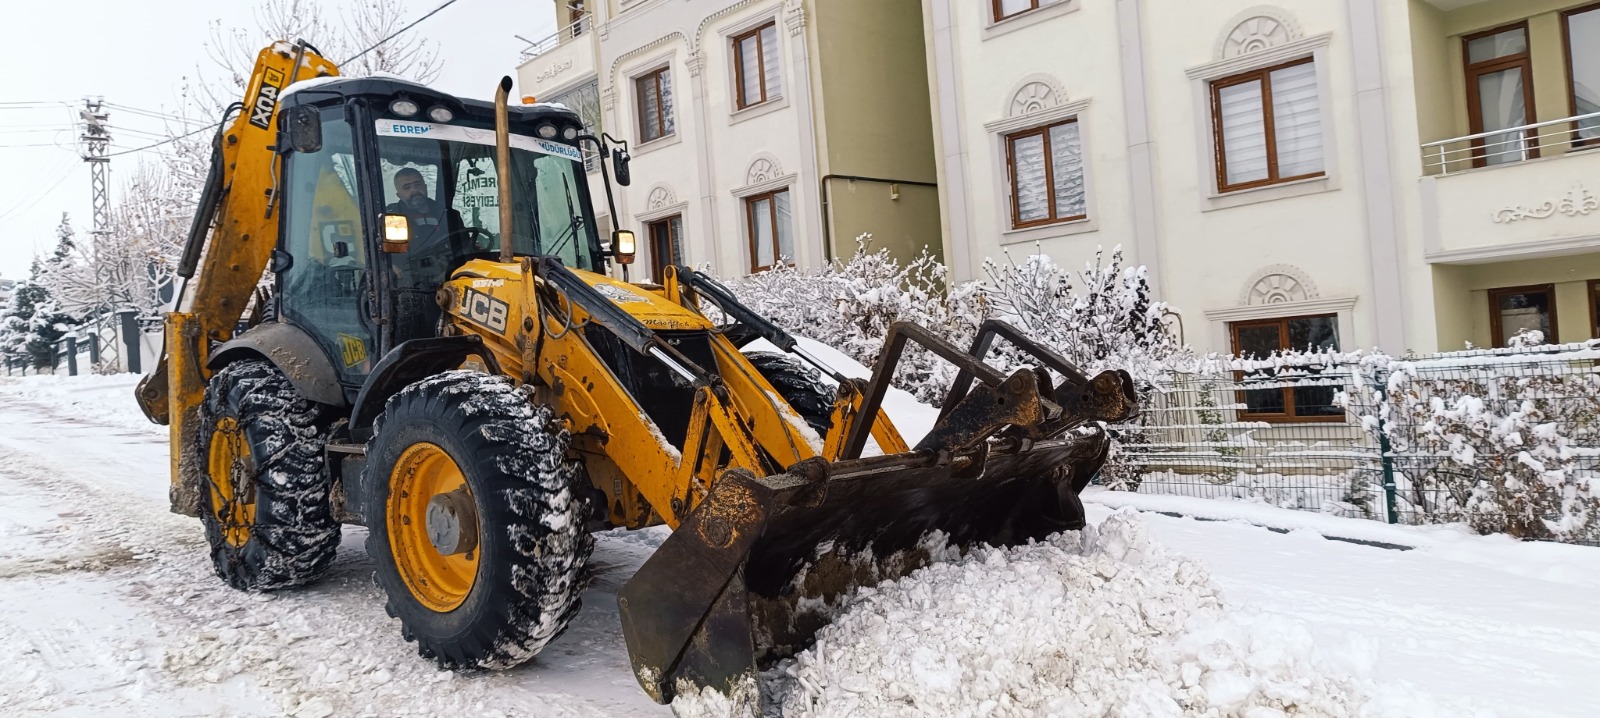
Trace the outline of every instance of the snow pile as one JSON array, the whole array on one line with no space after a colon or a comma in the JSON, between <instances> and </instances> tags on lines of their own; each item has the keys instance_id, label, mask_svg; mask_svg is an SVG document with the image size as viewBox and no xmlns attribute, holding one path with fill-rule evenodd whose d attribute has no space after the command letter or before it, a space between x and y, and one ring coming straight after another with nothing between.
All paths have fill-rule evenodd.
<instances>
[{"instance_id":1,"label":"snow pile","mask_svg":"<svg viewBox=\"0 0 1600 718\"><path fill-rule=\"evenodd\" d=\"M1320 652L1306 628L1287 619L1229 610L1205 568L1152 542L1143 518L1122 510L1097 527L1056 535L1046 542L1006 549L981 548L954 562L934 564L903 579L858 591L851 606L820 634L815 646L769 671L766 712L792 716L1216 715L1221 716L1358 715L1377 710L1369 651ZM692 700L680 700L680 714L694 714Z\"/></svg>"}]
</instances>

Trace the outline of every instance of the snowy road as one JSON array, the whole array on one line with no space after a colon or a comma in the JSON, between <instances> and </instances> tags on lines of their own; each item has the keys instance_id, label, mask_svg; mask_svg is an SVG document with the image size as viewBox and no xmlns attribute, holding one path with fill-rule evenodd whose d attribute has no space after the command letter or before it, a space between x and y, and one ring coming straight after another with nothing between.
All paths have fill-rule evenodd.
<instances>
[{"instance_id":1,"label":"snowy road","mask_svg":"<svg viewBox=\"0 0 1600 718\"><path fill-rule=\"evenodd\" d=\"M0 380L0 606L0 643L8 658L0 674L0 715L443 715L636 716L671 715L644 696L633 679L617 624L614 591L649 553L649 535L603 536L594 555L603 568L574 627L529 665L500 674L468 676L439 672L417 657L384 613L358 529L347 528L338 563L329 578L305 590L250 596L227 589L211 574L198 521L166 511L167 453L164 428L147 424L131 404L132 378L92 378ZM1371 656L1371 675L1502 716L1586 716L1600 714L1594 678L1600 671L1600 549L1524 545L1466 536L1449 546L1396 551L1327 540L1310 532L1276 533L1251 526L1145 514L1155 540L1204 564L1230 604L1304 623L1322 648ZM1092 502L1091 520L1104 520L1111 508Z\"/></svg>"}]
</instances>

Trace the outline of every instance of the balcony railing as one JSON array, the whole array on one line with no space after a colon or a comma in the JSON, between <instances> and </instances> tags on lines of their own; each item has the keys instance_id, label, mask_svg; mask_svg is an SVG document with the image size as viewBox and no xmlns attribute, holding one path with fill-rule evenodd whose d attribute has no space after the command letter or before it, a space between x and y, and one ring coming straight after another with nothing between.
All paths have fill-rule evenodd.
<instances>
[{"instance_id":1,"label":"balcony railing","mask_svg":"<svg viewBox=\"0 0 1600 718\"><path fill-rule=\"evenodd\" d=\"M1600 111L1570 117L1480 133L1422 144L1425 175L1441 175L1473 168L1518 162L1539 157L1541 153L1550 154L1600 147Z\"/></svg>"},{"instance_id":2,"label":"balcony railing","mask_svg":"<svg viewBox=\"0 0 1600 718\"><path fill-rule=\"evenodd\" d=\"M592 18L587 15L578 20L557 30L549 36L537 41L531 41L517 35L529 45L521 51L519 62L525 62L589 33L592 29Z\"/></svg>"}]
</instances>

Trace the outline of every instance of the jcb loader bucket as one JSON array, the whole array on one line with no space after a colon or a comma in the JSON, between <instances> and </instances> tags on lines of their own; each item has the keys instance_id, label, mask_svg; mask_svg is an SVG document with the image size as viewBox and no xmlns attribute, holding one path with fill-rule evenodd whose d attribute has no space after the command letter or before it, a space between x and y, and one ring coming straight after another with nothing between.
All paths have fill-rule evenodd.
<instances>
[{"instance_id":1,"label":"jcb loader bucket","mask_svg":"<svg viewBox=\"0 0 1600 718\"><path fill-rule=\"evenodd\" d=\"M1021 337L1008 324L986 322L969 354L911 324L892 328L842 458L832 464L817 458L797 464L781 475L759 477L738 468L720 475L705 498L618 594L622 623L636 676L647 693L664 704L681 692L707 687L730 694L749 689L760 670L807 647L841 597L860 587L903 576L928 562L931 547L1013 546L1085 525L1079 494L1106 459L1109 440L1097 421L1123 421L1137 412L1127 372L1104 372L1090 381L1058 355ZM962 367L938 423L912 451L857 459L906 339L915 340ZM996 336L1003 336L1044 366L1003 376L982 362ZM1049 368L1064 378L1053 388Z\"/></svg>"}]
</instances>

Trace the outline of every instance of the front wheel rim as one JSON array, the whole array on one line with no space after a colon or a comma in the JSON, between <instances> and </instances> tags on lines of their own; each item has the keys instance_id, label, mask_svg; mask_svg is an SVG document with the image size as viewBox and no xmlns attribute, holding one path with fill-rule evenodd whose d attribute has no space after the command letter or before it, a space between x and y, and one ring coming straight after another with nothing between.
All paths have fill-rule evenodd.
<instances>
[{"instance_id":1,"label":"front wheel rim","mask_svg":"<svg viewBox=\"0 0 1600 718\"><path fill-rule=\"evenodd\" d=\"M249 445L237 421L231 417L224 417L217 421L213 428L208 455L209 494L212 514L221 530L224 541L231 547L241 547L249 541L255 517L255 504L250 490L254 471L254 464Z\"/></svg>"},{"instance_id":2,"label":"front wheel rim","mask_svg":"<svg viewBox=\"0 0 1600 718\"><path fill-rule=\"evenodd\" d=\"M391 551L401 578L414 599L429 610L442 613L454 610L464 603L475 585L480 555L478 546L462 553L444 554L428 533L429 509L437 497L461 493L470 498L470 489L459 466L442 447L432 443L421 442L408 447L397 460L391 474L386 523L390 537Z\"/></svg>"}]
</instances>

